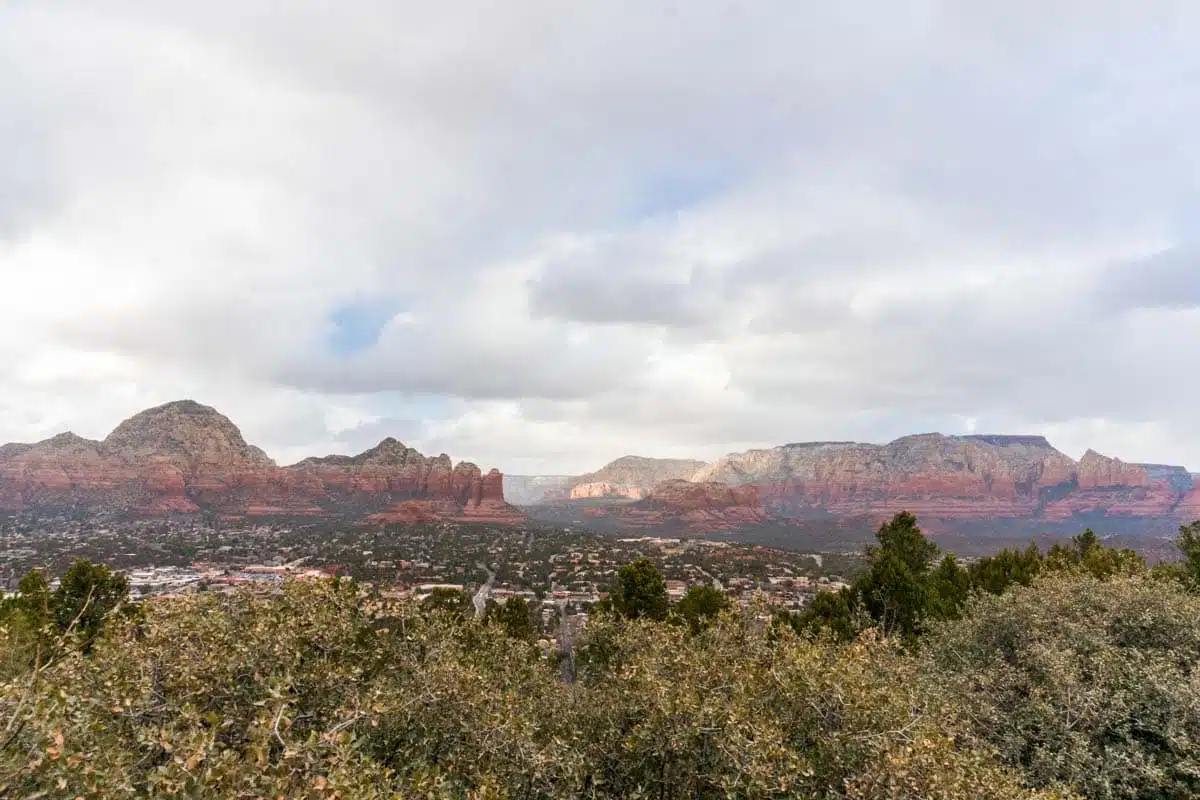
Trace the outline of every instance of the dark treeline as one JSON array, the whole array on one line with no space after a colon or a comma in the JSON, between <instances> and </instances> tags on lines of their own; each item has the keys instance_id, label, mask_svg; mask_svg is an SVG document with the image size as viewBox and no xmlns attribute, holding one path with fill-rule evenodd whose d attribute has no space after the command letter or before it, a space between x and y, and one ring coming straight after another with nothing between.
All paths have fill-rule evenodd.
<instances>
[{"instance_id":1,"label":"dark treeline","mask_svg":"<svg viewBox=\"0 0 1200 800\"><path fill-rule=\"evenodd\" d=\"M78 562L52 592L42 575L32 572L0 607L0 797L117 798L197 797L380 798L943 798L1191 798L1200 789L1200 523L1180 530L1181 562L1151 569L1132 551L1107 548L1091 530L1049 550L1007 550L963 567L923 537L913 516L902 513L880 528L865 572L844 592L820 594L802 614L782 615L763 604L737 608L712 587L694 587L679 603L669 603L664 579L648 560L625 565L585 629L541 650L531 607L518 597L489 607L478 621L464 594L437 591L422 603L385 601L347 580L285 584L278 590L209 593L130 604L124 579L104 567Z\"/></svg>"},{"instance_id":2,"label":"dark treeline","mask_svg":"<svg viewBox=\"0 0 1200 800\"><path fill-rule=\"evenodd\" d=\"M881 527L876 536L878 544L866 549L868 568L851 586L836 593L819 594L804 612L789 618L796 631L829 631L845 642L855 637L862 629L873 626L911 642L935 621L958 618L972 593L1002 594L1014 585L1029 586L1042 573L1083 573L1101 580L1115 576L1148 573L1146 561L1133 550L1106 547L1090 528L1072 539L1069 544L1055 543L1045 555L1032 543L1025 550L1005 549L962 567L953 554L941 555L938 546L923 536L913 515L902 512ZM1192 585L1200 585L1200 522L1181 528L1177 544L1186 560L1157 567L1156 575Z\"/></svg>"}]
</instances>

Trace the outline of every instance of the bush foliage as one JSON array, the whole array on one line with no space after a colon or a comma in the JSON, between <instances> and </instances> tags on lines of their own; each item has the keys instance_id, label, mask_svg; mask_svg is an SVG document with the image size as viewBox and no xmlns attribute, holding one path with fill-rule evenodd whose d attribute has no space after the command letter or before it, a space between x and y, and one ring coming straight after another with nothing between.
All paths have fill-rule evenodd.
<instances>
[{"instance_id":1,"label":"bush foliage","mask_svg":"<svg viewBox=\"0 0 1200 800\"><path fill-rule=\"evenodd\" d=\"M1200 796L1200 599L1176 584L1135 576L1103 582L1087 573L1041 580L999 596L981 595L970 600L961 621L939 626L926 642L927 680L945 694L969 725L970 739L979 746L995 748L1005 761L1022 771L1035 786L1067 781L1088 798L1192 798Z\"/></svg>"},{"instance_id":2,"label":"bush foliage","mask_svg":"<svg viewBox=\"0 0 1200 800\"><path fill-rule=\"evenodd\" d=\"M147 603L136 617L114 620L88 653L79 648L0 687L0 713L8 726L0 762L0 795L80 797L529 798L1040 797L1020 787L1019 777L980 751L958 746L940 708L921 699L915 662L891 642L867 639L848 646L806 639L761 623L756 613L723 614L702 628L601 614L580 648L603 647L606 658L589 660L575 682L564 682L533 644L513 639L504 621L475 623L450 610L375 606L352 583L287 584L276 594L199 595Z\"/></svg>"},{"instance_id":3,"label":"bush foliage","mask_svg":"<svg viewBox=\"0 0 1200 800\"><path fill-rule=\"evenodd\" d=\"M820 594L806 614L781 625L764 604L737 608L713 588L695 588L672 608L653 564L636 562L621 571L610 599L568 648L545 652L536 643L531 609L522 599L489 606L477 620L460 592L445 592L424 602L383 602L349 581L286 583L280 589L164 598L131 606L120 576L84 563L53 593L40 575L30 576L0 611L0 796L88 798L530 798L815 798L972 800L976 798L1185 798L1200 794L1200 598L1193 594L1200 551L1193 526L1180 535L1183 565L1151 572L1130 552L1107 549L1089 532L1044 556L1035 549L1004 552L964 567L926 541L910 515L900 515L881 530L867 573L845 592Z\"/></svg>"}]
</instances>

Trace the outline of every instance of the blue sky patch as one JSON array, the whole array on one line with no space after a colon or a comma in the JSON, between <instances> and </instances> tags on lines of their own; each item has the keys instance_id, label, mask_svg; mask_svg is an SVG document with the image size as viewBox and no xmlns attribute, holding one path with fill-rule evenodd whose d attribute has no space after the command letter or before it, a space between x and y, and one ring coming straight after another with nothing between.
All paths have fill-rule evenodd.
<instances>
[{"instance_id":1,"label":"blue sky patch","mask_svg":"<svg viewBox=\"0 0 1200 800\"><path fill-rule=\"evenodd\" d=\"M330 329L327 341L331 350L338 355L349 356L368 350L376 344L385 325L398 312L395 308L386 304L368 301L347 304L336 308L329 316Z\"/></svg>"},{"instance_id":2,"label":"blue sky patch","mask_svg":"<svg viewBox=\"0 0 1200 800\"><path fill-rule=\"evenodd\" d=\"M667 170L655 176L652 180L644 184L634 200L631 210L631 217L637 220L686 210L705 201L727 189L729 185L728 177L716 170L711 169L685 170Z\"/></svg>"}]
</instances>

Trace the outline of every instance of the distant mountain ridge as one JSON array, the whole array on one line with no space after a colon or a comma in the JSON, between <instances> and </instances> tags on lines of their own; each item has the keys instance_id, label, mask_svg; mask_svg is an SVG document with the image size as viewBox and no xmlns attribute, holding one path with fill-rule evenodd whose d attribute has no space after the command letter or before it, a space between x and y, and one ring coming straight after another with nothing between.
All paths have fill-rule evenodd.
<instances>
[{"instance_id":1,"label":"distant mountain ridge","mask_svg":"<svg viewBox=\"0 0 1200 800\"><path fill-rule=\"evenodd\" d=\"M590 515L609 515L639 527L652 527L655 519L703 530L794 520L878 520L905 509L932 523L1091 524L1097 520L1160 521L1162 528L1200 517L1200 488L1189 470L1173 465L1128 463L1090 450L1077 461L1054 448L1044 436L915 434L884 444L837 441L798 442L730 454L713 462L626 456L581 476L504 476L494 469L485 474L472 462L453 463L448 455L427 456L391 437L360 454L313 457L282 468L244 438L234 422L210 407L187 399L136 413L99 442L66 432L40 442L0 444L0 510L17 511L43 508L96 509L134 514L213 513L235 517L282 515L335 516L383 523L455 519L505 523L523 520L524 514L506 502L506 487L522 504L591 503ZM616 511L614 503L634 504Z\"/></svg>"},{"instance_id":2,"label":"distant mountain ridge","mask_svg":"<svg viewBox=\"0 0 1200 800\"><path fill-rule=\"evenodd\" d=\"M751 508L759 508L769 520L879 520L905 509L932 523L947 522L946 527L989 520L1020 524L1083 525L1099 519L1161 522L1162 529L1200 516L1200 487L1186 468L1172 465L1127 463L1090 450L1077 461L1053 447L1043 435L976 434L956 436L928 433L902 437L886 444L839 441L800 442L733 453L708 464L702 463L689 475L682 460L671 460L675 473L660 480L653 471L625 469L628 465L653 463L658 460L627 457L572 482L572 491L559 500L605 497L648 501L626 510L591 510L589 514L624 519L646 528L656 513L665 519L700 519L695 506L706 497L714 499L703 528L764 518ZM752 487L756 493L730 505L717 486ZM666 483L681 478L710 488L688 494Z\"/></svg>"},{"instance_id":3,"label":"distant mountain ridge","mask_svg":"<svg viewBox=\"0 0 1200 800\"><path fill-rule=\"evenodd\" d=\"M484 475L474 463L453 464L446 454L429 458L390 437L362 454L308 459L289 467L278 467L262 450L247 443L235 423L212 408L186 399L145 410L122 422L102 441L92 441L67 432L38 443L0 445L0 510L21 511L49 508L93 509L138 514L197 513L205 510L229 516L324 515L367 517L387 522L391 517L515 522L524 516L503 500L503 476L495 469Z\"/></svg>"},{"instance_id":4,"label":"distant mountain ridge","mask_svg":"<svg viewBox=\"0 0 1200 800\"><path fill-rule=\"evenodd\" d=\"M856 443L801 443L731 454L698 471L691 480L757 486L767 507L777 514L796 515L818 512L841 516L861 515L884 516L902 509L935 519L1018 517L1060 519L1090 512L1118 516L1172 516L1197 487L1185 467L1132 464L1090 450L1077 462L1053 447L1043 436L982 435L950 436L935 433L907 436L883 445Z\"/></svg>"}]
</instances>

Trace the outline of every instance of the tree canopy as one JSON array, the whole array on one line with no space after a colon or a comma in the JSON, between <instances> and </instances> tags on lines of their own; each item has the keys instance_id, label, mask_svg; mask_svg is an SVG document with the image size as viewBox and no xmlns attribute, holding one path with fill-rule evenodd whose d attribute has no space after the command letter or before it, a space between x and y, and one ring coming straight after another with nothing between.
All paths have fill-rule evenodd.
<instances>
[{"instance_id":1,"label":"tree canopy","mask_svg":"<svg viewBox=\"0 0 1200 800\"><path fill-rule=\"evenodd\" d=\"M723 592L710 585L693 586L675 605L674 612L690 627L693 632L697 632L712 622L721 613L731 608L728 596Z\"/></svg>"},{"instance_id":2,"label":"tree canopy","mask_svg":"<svg viewBox=\"0 0 1200 800\"><path fill-rule=\"evenodd\" d=\"M649 559L641 558L619 568L615 581L610 591L609 598L612 609L622 616L631 619L643 619L662 620L667 617L669 601L665 579Z\"/></svg>"},{"instance_id":3,"label":"tree canopy","mask_svg":"<svg viewBox=\"0 0 1200 800\"><path fill-rule=\"evenodd\" d=\"M1043 572L1086 574L1099 579L1146 573L1146 561L1132 550L1106 547L1090 528L1066 543L1055 544L1045 556L1032 544L1024 550L1005 549L962 568L952 554L947 554L933 567L940 551L936 544L925 539L912 515L902 511L878 530L877 545L867 549L868 568L851 586L835 595L819 594L805 611L790 620L798 631L827 631L844 642L852 639L866 627L879 627L886 635L897 635L912 645L934 621L957 618L972 593L1002 594L1013 586L1028 586ZM1195 547L1200 559L1200 547L1181 532L1180 547Z\"/></svg>"}]
</instances>

